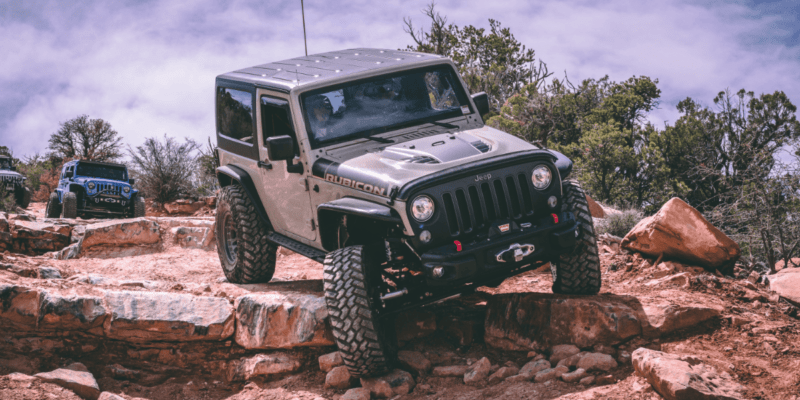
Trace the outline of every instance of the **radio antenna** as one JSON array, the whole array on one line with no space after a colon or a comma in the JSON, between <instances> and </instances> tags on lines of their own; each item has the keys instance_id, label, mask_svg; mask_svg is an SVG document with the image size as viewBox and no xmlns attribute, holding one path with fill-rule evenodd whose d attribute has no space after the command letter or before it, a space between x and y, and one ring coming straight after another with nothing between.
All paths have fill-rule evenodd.
<instances>
[{"instance_id":1,"label":"radio antenna","mask_svg":"<svg viewBox=\"0 0 800 400\"><path fill-rule=\"evenodd\" d=\"M304 14L304 9L303 0L301 0L301 10L303 25L304 37L305 55L308 56L307 45L306 30Z\"/></svg>"}]
</instances>

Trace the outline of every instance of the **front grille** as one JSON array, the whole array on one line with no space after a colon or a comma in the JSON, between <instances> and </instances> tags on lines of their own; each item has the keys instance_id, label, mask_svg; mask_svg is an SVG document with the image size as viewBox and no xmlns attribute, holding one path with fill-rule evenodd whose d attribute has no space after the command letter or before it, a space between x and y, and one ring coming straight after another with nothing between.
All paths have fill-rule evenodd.
<instances>
[{"instance_id":1,"label":"front grille","mask_svg":"<svg viewBox=\"0 0 800 400\"><path fill-rule=\"evenodd\" d=\"M457 188L443 194L441 198L451 235L469 234L477 229L482 229L487 227L497 220L518 220L533 214L533 207L529 183L529 177L523 173L495 178L479 183Z\"/></svg>"},{"instance_id":2,"label":"front grille","mask_svg":"<svg viewBox=\"0 0 800 400\"><path fill-rule=\"evenodd\" d=\"M98 183L96 189L100 194L111 195L115 195L119 196L122 192L122 188L120 185L105 183Z\"/></svg>"},{"instance_id":3,"label":"front grille","mask_svg":"<svg viewBox=\"0 0 800 400\"><path fill-rule=\"evenodd\" d=\"M13 176L0 176L0 179L4 184L9 183L17 184L22 182L22 178L21 177Z\"/></svg>"}]
</instances>

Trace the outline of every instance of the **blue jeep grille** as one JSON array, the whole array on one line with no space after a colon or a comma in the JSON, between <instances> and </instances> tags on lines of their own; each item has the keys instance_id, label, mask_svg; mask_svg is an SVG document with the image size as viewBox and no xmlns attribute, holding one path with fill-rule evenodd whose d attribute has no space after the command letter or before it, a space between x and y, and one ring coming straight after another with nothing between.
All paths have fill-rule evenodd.
<instances>
[{"instance_id":1,"label":"blue jeep grille","mask_svg":"<svg viewBox=\"0 0 800 400\"><path fill-rule=\"evenodd\" d=\"M121 185L106 183L97 183L97 190L99 194L112 195L122 195L122 187Z\"/></svg>"}]
</instances>

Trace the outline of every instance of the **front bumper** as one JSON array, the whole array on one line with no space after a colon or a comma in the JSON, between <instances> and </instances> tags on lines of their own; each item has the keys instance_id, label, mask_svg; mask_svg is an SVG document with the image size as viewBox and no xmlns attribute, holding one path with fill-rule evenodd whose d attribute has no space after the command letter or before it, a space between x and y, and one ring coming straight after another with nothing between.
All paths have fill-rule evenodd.
<instances>
[{"instance_id":1,"label":"front bumper","mask_svg":"<svg viewBox=\"0 0 800 400\"><path fill-rule=\"evenodd\" d=\"M575 236L577 224L572 213L557 214L558 222L552 217L548 217L528 227L520 227L472 243L450 244L433 249L421 255L423 268L428 285L435 286L453 285L486 280L504 279L522 267L538 261L549 261L573 249L576 242ZM440 276L434 273L437 267L443 267L444 273Z\"/></svg>"}]
</instances>

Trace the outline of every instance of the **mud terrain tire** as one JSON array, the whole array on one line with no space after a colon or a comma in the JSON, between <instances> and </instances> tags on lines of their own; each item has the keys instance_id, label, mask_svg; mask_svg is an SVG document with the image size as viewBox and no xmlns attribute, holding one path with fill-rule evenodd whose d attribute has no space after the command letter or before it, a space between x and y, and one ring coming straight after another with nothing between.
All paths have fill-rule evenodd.
<instances>
[{"instance_id":1,"label":"mud terrain tire","mask_svg":"<svg viewBox=\"0 0 800 400\"><path fill-rule=\"evenodd\" d=\"M45 212L45 218L59 218L61 211L61 205L59 201L58 194L54 191L49 197Z\"/></svg>"},{"instance_id":2,"label":"mud terrain tire","mask_svg":"<svg viewBox=\"0 0 800 400\"><path fill-rule=\"evenodd\" d=\"M577 222L578 234L575 247L572 252L561 255L557 262L551 262L551 271L553 275L553 292L560 294L582 294L586 295L597 294L601 287L601 275L599 255L593 222L584 191L576 181L564 181L563 186L564 200L562 206L562 212L569 212L573 213Z\"/></svg>"},{"instance_id":3,"label":"mud terrain tire","mask_svg":"<svg viewBox=\"0 0 800 400\"><path fill-rule=\"evenodd\" d=\"M77 198L76 193L72 192L68 192L63 195L64 197L62 207L62 218L69 219L73 219L77 217Z\"/></svg>"},{"instance_id":4,"label":"mud terrain tire","mask_svg":"<svg viewBox=\"0 0 800 400\"><path fill-rule=\"evenodd\" d=\"M19 194L18 199L18 206L23 209L27 209L31 201L32 194L31 193L30 189L27 187L22 187Z\"/></svg>"},{"instance_id":5,"label":"mud terrain tire","mask_svg":"<svg viewBox=\"0 0 800 400\"><path fill-rule=\"evenodd\" d=\"M145 199L142 197L137 196L134 201L133 210L133 217L136 218L144 217L145 215Z\"/></svg>"},{"instance_id":6,"label":"mud terrain tire","mask_svg":"<svg viewBox=\"0 0 800 400\"><path fill-rule=\"evenodd\" d=\"M376 295L381 278L380 273L380 248L360 245L336 250L327 255L324 262L324 289L326 302L334 337L345 364L353 377L368 377L388 371L394 356L394 345L377 312Z\"/></svg>"},{"instance_id":7,"label":"mud terrain tire","mask_svg":"<svg viewBox=\"0 0 800 400\"><path fill-rule=\"evenodd\" d=\"M274 273L275 268L277 247L266 240L270 229L259 216L253 203L245 193L242 187L237 185L231 185L222 188L219 195L216 216L216 227L217 249L224 274L229 282L240 284L265 283L270 281Z\"/></svg>"}]
</instances>

